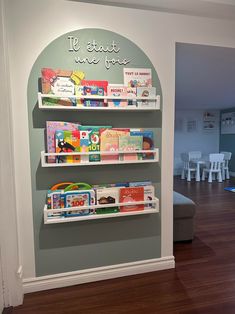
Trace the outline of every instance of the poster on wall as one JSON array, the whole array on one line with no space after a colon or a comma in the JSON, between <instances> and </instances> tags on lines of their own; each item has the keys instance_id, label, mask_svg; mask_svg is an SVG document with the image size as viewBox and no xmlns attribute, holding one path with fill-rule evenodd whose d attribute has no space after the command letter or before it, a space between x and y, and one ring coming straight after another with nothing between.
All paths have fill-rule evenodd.
<instances>
[{"instance_id":1,"label":"poster on wall","mask_svg":"<svg viewBox=\"0 0 235 314\"><path fill-rule=\"evenodd\" d=\"M197 121L195 120L191 120L193 119L187 121L187 132L191 133L196 132L197 132Z\"/></svg>"},{"instance_id":2,"label":"poster on wall","mask_svg":"<svg viewBox=\"0 0 235 314\"><path fill-rule=\"evenodd\" d=\"M221 134L235 134L235 112L229 112L225 113L222 113L221 118Z\"/></svg>"},{"instance_id":3,"label":"poster on wall","mask_svg":"<svg viewBox=\"0 0 235 314\"><path fill-rule=\"evenodd\" d=\"M205 111L203 115L203 131L209 132L213 132L213 131L217 130L218 123L217 122L217 117L215 113L210 111Z\"/></svg>"}]
</instances>

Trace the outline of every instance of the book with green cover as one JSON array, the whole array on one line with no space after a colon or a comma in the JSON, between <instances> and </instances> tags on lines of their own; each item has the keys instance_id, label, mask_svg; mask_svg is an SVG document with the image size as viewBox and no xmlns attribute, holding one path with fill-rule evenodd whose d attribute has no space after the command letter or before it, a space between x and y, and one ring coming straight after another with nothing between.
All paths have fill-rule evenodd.
<instances>
[{"instance_id":1,"label":"book with green cover","mask_svg":"<svg viewBox=\"0 0 235 314\"><path fill-rule=\"evenodd\" d=\"M119 150L122 151L133 151L133 153L123 154L121 154L121 160L137 160L142 159L142 153L139 154L135 151L142 150L143 142L143 136L134 136L126 135L119 138Z\"/></svg>"}]
</instances>

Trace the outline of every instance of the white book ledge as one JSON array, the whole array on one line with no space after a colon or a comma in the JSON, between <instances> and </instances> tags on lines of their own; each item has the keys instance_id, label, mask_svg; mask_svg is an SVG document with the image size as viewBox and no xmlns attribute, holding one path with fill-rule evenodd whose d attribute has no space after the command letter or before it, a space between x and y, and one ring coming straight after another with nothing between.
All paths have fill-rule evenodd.
<instances>
[{"instance_id":1,"label":"white book ledge","mask_svg":"<svg viewBox=\"0 0 235 314\"><path fill-rule=\"evenodd\" d=\"M142 215L146 214L159 213L159 201L156 197L153 200L123 203L117 203L97 205L84 206L78 207L74 207L59 209L47 209L47 205L44 206L44 224L50 224L70 222L77 221L91 220L108 218L112 218L128 216ZM153 204L153 207L151 208L138 211L132 211L102 214L91 214L76 216L68 217L50 216L53 214L70 211L70 212L92 208L92 209L107 208L119 206L141 205L142 204Z\"/></svg>"},{"instance_id":2,"label":"white book ledge","mask_svg":"<svg viewBox=\"0 0 235 314\"><path fill-rule=\"evenodd\" d=\"M160 95L155 96L151 97L128 97L122 98L124 97L106 96L82 96L82 97L74 95L63 97L59 95L53 94L43 94L39 92L38 95L38 103L39 109L56 110L73 110L78 111L76 110L85 111L91 111L95 110L102 111L150 111L159 110L160 108ZM74 99L81 99L104 100L134 100L132 101L145 100L154 101L154 103L148 106L149 105L139 107L135 105L128 106L124 107L89 107L81 105L75 106L52 105L43 105L43 101L42 100L43 98L62 99L67 99L65 98Z\"/></svg>"},{"instance_id":3,"label":"white book ledge","mask_svg":"<svg viewBox=\"0 0 235 314\"><path fill-rule=\"evenodd\" d=\"M106 151L82 152L60 153L45 153L43 150L41 153L41 163L42 167L54 167L77 166L81 166L104 165L122 164L147 163L154 163L159 161L159 149L155 148L154 150L149 150L127 151ZM119 155L120 158L124 154L138 154L142 153L153 154L153 159L149 159L129 160L104 160L93 162L88 161L82 162L84 161L70 163L66 162L58 162L48 163L47 161L47 157L52 156L58 157L67 156L79 155L81 156L98 155L96 154L103 155Z\"/></svg>"}]
</instances>

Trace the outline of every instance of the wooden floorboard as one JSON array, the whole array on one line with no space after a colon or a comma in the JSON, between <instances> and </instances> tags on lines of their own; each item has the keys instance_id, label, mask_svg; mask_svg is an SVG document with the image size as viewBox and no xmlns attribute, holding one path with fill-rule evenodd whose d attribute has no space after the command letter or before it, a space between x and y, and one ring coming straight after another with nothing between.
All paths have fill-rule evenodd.
<instances>
[{"instance_id":1,"label":"wooden floorboard","mask_svg":"<svg viewBox=\"0 0 235 314\"><path fill-rule=\"evenodd\" d=\"M197 313L208 314L235 314L235 193L224 191L224 186L235 185L235 180L231 180L224 183L188 182L175 178L175 190L193 199L197 205L197 211L195 221L195 239L190 243L177 243L173 246L176 263L176 269L149 273L93 283L35 293L25 295L23 305L12 309L11 314L38 314L42 313L55 314L154 314L176 313L183 314Z\"/></svg>"}]
</instances>

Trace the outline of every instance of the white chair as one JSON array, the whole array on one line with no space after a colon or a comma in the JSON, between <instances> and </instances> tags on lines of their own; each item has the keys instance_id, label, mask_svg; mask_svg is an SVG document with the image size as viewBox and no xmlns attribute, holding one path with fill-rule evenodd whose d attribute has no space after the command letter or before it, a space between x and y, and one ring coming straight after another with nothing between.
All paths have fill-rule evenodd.
<instances>
[{"instance_id":1,"label":"white chair","mask_svg":"<svg viewBox=\"0 0 235 314\"><path fill-rule=\"evenodd\" d=\"M196 169L196 181L199 182L200 180L200 174L201 166L205 164L204 160L203 162L202 159L202 155L201 151L191 151L187 154L189 154L189 159L192 165L195 165Z\"/></svg>"},{"instance_id":2,"label":"white chair","mask_svg":"<svg viewBox=\"0 0 235 314\"><path fill-rule=\"evenodd\" d=\"M190 151L189 153L189 157L190 161L197 160L198 160L202 158L202 153L199 151Z\"/></svg>"},{"instance_id":3,"label":"white chair","mask_svg":"<svg viewBox=\"0 0 235 314\"><path fill-rule=\"evenodd\" d=\"M181 179L185 179L186 176L187 180L187 181L191 181L191 172L196 174L196 167L193 167L190 162L189 155L188 153L182 153L181 156L181 158L183 162L183 166L182 170Z\"/></svg>"},{"instance_id":4,"label":"white chair","mask_svg":"<svg viewBox=\"0 0 235 314\"><path fill-rule=\"evenodd\" d=\"M217 154L209 154L209 167L204 168L202 174L202 182L203 180L204 182L206 173L208 173L208 182L210 182L211 183L213 178L213 174L217 174L217 178L218 182L222 182L222 165L224 158L224 154L220 154L216 153Z\"/></svg>"},{"instance_id":5,"label":"white chair","mask_svg":"<svg viewBox=\"0 0 235 314\"><path fill-rule=\"evenodd\" d=\"M224 161L222 165L222 178L223 180L228 179L230 179L229 168L229 166L228 165L231 158L232 154L231 152L221 152L219 153L224 154Z\"/></svg>"}]
</instances>

